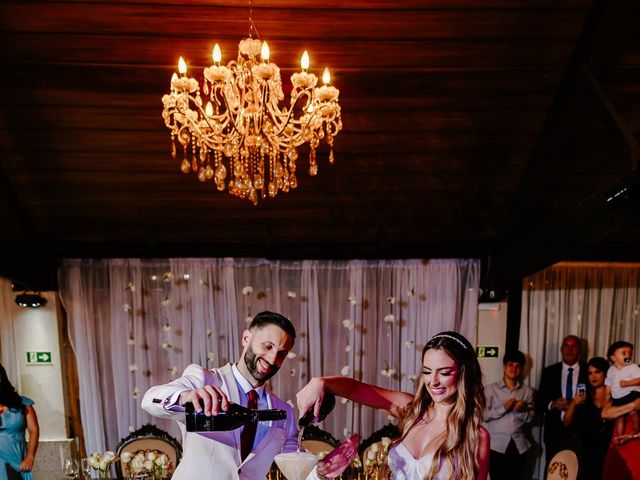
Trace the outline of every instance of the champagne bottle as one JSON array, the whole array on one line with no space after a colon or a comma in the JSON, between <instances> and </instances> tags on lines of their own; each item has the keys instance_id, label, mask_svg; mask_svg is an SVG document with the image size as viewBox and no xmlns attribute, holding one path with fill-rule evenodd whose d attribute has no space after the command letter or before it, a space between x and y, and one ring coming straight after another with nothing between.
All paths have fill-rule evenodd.
<instances>
[{"instance_id":1,"label":"champagne bottle","mask_svg":"<svg viewBox=\"0 0 640 480\"><path fill-rule=\"evenodd\" d=\"M219 431L227 431L236 429L253 422L283 420L287 417L286 411L277 409L253 410L234 403L229 403L227 412L220 410L218 415L206 416L204 412L196 413L192 403L185 404L186 428L188 432Z\"/></svg>"},{"instance_id":2,"label":"champagne bottle","mask_svg":"<svg viewBox=\"0 0 640 480\"><path fill-rule=\"evenodd\" d=\"M321 403L319 415L318 422L323 421L333 409L335 405L335 396L332 392L325 391L322 403ZM311 424L314 420L313 407L305 413L298 421L298 425L300 429L303 429Z\"/></svg>"}]
</instances>

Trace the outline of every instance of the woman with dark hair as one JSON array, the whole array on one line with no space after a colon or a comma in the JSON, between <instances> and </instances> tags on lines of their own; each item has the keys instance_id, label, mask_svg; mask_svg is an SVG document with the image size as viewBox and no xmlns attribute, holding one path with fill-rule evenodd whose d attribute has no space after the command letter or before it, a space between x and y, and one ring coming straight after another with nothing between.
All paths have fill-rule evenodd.
<instances>
[{"instance_id":1,"label":"woman with dark hair","mask_svg":"<svg viewBox=\"0 0 640 480\"><path fill-rule=\"evenodd\" d=\"M580 461L581 478L587 480L597 480L601 478L604 462L611 439L613 430L612 421L603 419L602 414L603 409L608 406L610 400L606 394L605 381L609 363L604 357L594 357L587 362L589 383L585 391L579 391L573 398L566 411L563 419L564 425L575 430L581 441L582 449Z\"/></svg>"},{"instance_id":2,"label":"woman with dark hair","mask_svg":"<svg viewBox=\"0 0 640 480\"><path fill-rule=\"evenodd\" d=\"M386 410L401 420L402 436L390 446L388 454L389 472L394 479L415 480L449 480L487 480L490 442L488 431L481 426L485 401L481 371L474 349L467 339L458 333L449 331L437 334L424 346L422 357L422 374L415 394L390 390L345 377L315 377L296 395L299 412L303 414L312 408L317 416L325 391L377 409Z\"/></svg>"},{"instance_id":3,"label":"woman with dark hair","mask_svg":"<svg viewBox=\"0 0 640 480\"><path fill-rule=\"evenodd\" d=\"M24 480L32 480L31 472L38 444L39 428L36 414L31 399L19 395L8 379L5 369L0 363L0 480L6 480L17 475ZM29 430L29 438L28 447L25 438L25 430ZM13 475L10 478L10 471Z\"/></svg>"}]
</instances>

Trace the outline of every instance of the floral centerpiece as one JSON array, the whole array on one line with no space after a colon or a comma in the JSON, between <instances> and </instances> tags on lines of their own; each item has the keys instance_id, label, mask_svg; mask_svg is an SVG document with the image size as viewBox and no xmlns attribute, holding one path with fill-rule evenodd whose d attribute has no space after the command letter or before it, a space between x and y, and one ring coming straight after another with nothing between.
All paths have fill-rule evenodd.
<instances>
[{"instance_id":1,"label":"floral centerpiece","mask_svg":"<svg viewBox=\"0 0 640 480\"><path fill-rule=\"evenodd\" d=\"M124 473L126 477L135 478L137 475L144 474L150 475L154 480L162 480L171 478L174 468L167 454L156 450L139 450L135 452L123 452L121 455L121 460L123 467Z\"/></svg>"},{"instance_id":2,"label":"floral centerpiece","mask_svg":"<svg viewBox=\"0 0 640 480\"><path fill-rule=\"evenodd\" d=\"M110 470L111 466L118 458L113 451L107 451L102 454L95 452L88 458L88 462L89 466L93 468L97 473L99 478L110 478Z\"/></svg>"}]
</instances>

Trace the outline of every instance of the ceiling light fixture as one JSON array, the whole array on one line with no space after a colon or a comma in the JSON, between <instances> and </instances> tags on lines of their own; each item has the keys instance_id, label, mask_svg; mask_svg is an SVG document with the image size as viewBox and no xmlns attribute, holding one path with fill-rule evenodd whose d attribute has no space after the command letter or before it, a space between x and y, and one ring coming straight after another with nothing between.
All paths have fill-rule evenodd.
<instances>
[{"instance_id":1,"label":"ceiling light fixture","mask_svg":"<svg viewBox=\"0 0 640 480\"><path fill-rule=\"evenodd\" d=\"M330 84L329 69L324 70L322 87L317 86L317 77L308 71L310 62L308 52L304 52L301 59L301 71L291 75L292 88L288 107L279 107L284 97L279 67L270 61L270 52L267 43L251 37L251 30L257 32L249 9L249 37L240 41L237 60L230 61L226 66L221 63L222 53L217 43L213 49L213 64L205 69L202 93L197 79L187 76L187 64L181 56L178 65L179 74L173 73L170 93L163 96L163 118L171 133L173 158L177 157L176 138L182 147L183 153L181 169L184 173L195 172L200 181L213 180L218 190L222 191L228 186L229 193L257 204L259 198L274 198L279 191L287 192L297 187L296 168L297 148L304 144L309 144L309 174L314 177L317 173L316 150L323 139L330 147L329 162L334 162L333 146L335 137L342 128L341 109L338 100L339 90Z\"/></svg>"},{"instance_id":2,"label":"ceiling light fixture","mask_svg":"<svg viewBox=\"0 0 640 480\"><path fill-rule=\"evenodd\" d=\"M22 294L18 294L15 299L15 303L21 307L26 308L38 308L47 304L47 300L38 293L32 292L23 292Z\"/></svg>"}]
</instances>

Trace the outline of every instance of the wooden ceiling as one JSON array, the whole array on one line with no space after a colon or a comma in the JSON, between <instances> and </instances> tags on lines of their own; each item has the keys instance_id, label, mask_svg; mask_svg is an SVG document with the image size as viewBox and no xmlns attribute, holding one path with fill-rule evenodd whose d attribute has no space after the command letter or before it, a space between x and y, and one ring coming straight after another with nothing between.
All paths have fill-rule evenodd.
<instances>
[{"instance_id":1,"label":"wooden ceiling","mask_svg":"<svg viewBox=\"0 0 640 480\"><path fill-rule=\"evenodd\" d=\"M155 0L144 1L6 0L0 4L0 247L0 272L34 288L55 283L55 260L65 257L259 256L274 258L482 257L486 282L503 285L560 259L638 260L637 142L640 131L640 3L636 0L485 0L314 1L254 0L252 16L261 38L269 41L272 60L280 66L284 80L297 70L300 54L307 49L317 74L327 64L340 91L344 128L336 140L336 164L329 166L326 149L319 152L319 174L312 179L306 175L306 154L299 161L299 188L255 207L180 172L178 160L171 159L169 134L161 117L161 96L166 93L179 56L184 55L197 79L208 64L213 43L219 42L227 61L236 56L238 40L248 35L249 1Z\"/></svg>"}]
</instances>

